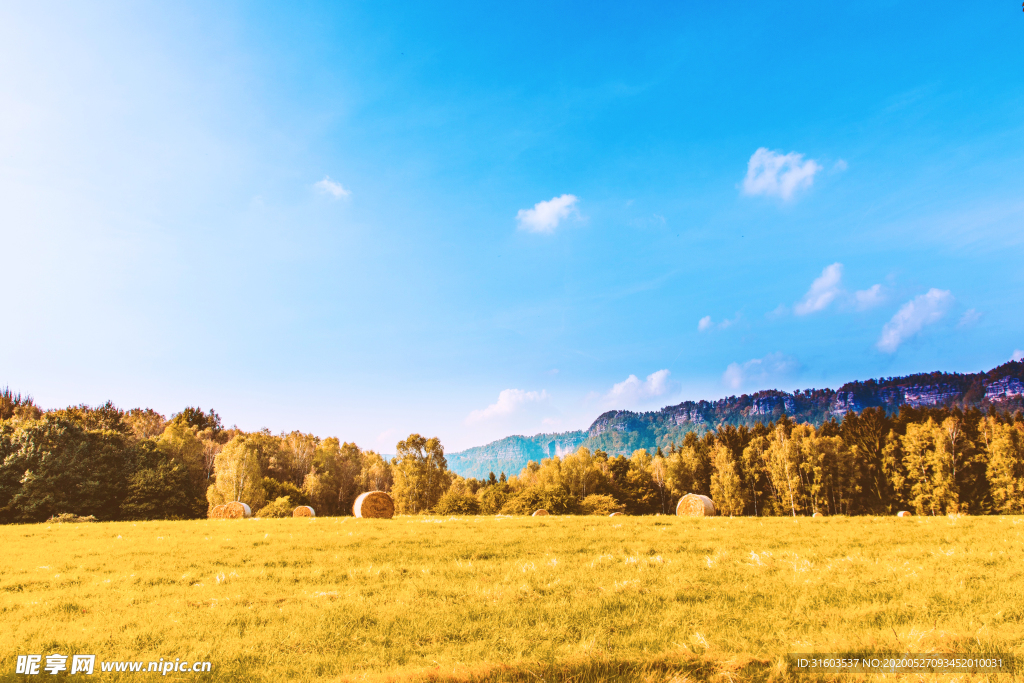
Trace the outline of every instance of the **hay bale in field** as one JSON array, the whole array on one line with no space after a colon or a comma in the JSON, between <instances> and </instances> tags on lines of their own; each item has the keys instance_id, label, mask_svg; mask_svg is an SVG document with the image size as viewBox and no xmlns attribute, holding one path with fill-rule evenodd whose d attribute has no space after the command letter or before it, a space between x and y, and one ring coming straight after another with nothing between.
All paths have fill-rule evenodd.
<instances>
[{"instance_id":1,"label":"hay bale in field","mask_svg":"<svg viewBox=\"0 0 1024 683\"><path fill-rule=\"evenodd\" d=\"M225 509L223 512L223 518L231 519L250 518L252 515L249 505L238 501L234 501L225 505Z\"/></svg>"},{"instance_id":2,"label":"hay bale in field","mask_svg":"<svg viewBox=\"0 0 1024 683\"><path fill-rule=\"evenodd\" d=\"M913 513L908 511L901 511L897 513L897 517L909 517L913 516Z\"/></svg>"},{"instance_id":3,"label":"hay bale in field","mask_svg":"<svg viewBox=\"0 0 1024 683\"><path fill-rule=\"evenodd\" d=\"M625 513L619 512L614 512L609 515L611 517L620 516L624 514Z\"/></svg>"},{"instance_id":4,"label":"hay bale in field","mask_svg":"<svg viewBox=\"0 0 1024 683\"><path fill-rule=\"evenodd\" d=\"M705 517L714 516L717 514L714 502L706 496L691 493L683 496L677 505L676 512L677 516Z\"/></svg>"},{"instance_id":5,"label":"hay bale in field","mask_svg":"<svg viewBox=\"0 0 1024 683\"><path fill-rule=\"evenodd\" d=\"M550 514L544 509L539 509L532 513L532 516L547 516Z\"/></svg>"},{"instance_id":6,"label":"hay bale in field","mask_svg":"<svg viewBox=\"0 0 1024 683\"><path fill-rule=\"evenodd\" d=\"M817 518L825 516L820 512L816 512L814 513L813 513L812 517Z\"/></svg>"},{"instance_id":7,"label":"hay bale in field","mask_svg":"<svg viewBox=\"0 0 1024 683\"><path fill-rule=\"evenodd\" d=\"M370 518L389 519L393 517L395 508L393 500L387 493L380 491L373 491L360 494L356 499L353 506L353 516L360 518Z\"/></svg>"},{"instance_id":8,"label":"hay bale in field","mask_svg":"<svg viewBox=\"0 0 1024 683\"><path fill-rule=\"evenodd\" d=\"M315 517L315 513L314 509L310 506L299 506L294 509L293 513L293 517Z\"/></svg>"},{"instance_id":9,"label":"hay bale in field","mask_svg":"<svg viewBox=\"0 0 1024 683\"><path fill-rule=\"evenodd\" d=\"M211 508L209 512L209 519L220 519L225 517L226 505L220 504L222 505L217 505Z\"/></svg>"}]
</instances>

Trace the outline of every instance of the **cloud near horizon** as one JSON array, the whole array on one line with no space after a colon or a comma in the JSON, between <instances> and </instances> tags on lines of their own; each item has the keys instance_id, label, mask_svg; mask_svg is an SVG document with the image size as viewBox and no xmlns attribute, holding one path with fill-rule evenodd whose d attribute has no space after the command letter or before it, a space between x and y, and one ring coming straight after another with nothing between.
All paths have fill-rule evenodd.
<instances>
[{"instance_id":1,"label":"cloud near horizon","mask_svg":"<svg viewBox=\"0 0 1024 683\"><path fill-rule=\"evenodd\" d=\"M497 402L489 405L483 409L472 411L466 418L466 424L484 421L498 417L505 417L515 413L525 406L532 403L539 403L547 400L549 396L545 390L539 392L533 391L525 391L518 389L505 389L499 393Z\"/></svg>"},{"instance_id":2,"label":"cloud near horizon","mask_svg":"<svg viewBox=\"0 0 1024 683\"><path fill-rule=\"evenodd\" d=\"M730 364L723 374L722 380L725 385L736 390L750 386L760 386L786 378L801 367L796 359L776 351L761 358L752 359L742 364L735 362Z\"/></svg>"},{"instance_id":3,"label":"cloud near horizon","mask_svg":"<svg viewBox=\"0 0 1024 683\"><path fill-rule=\"evenodd\" d=\"M550 200L538 202L532 209L523 209L519 210L516 217L519 229L535 233L552 233L562 220L577 212L576 205L579 199L575 195L565 194Z\"/></svg>"},{"instance_id":4,"label":"cloud near horizon","mask_svg":"<svg viewBox=\"0 0 1024 683\"><path fill-rule=\"evenodd\" d=\"M824 168L814 160L803 161L804 155L796 152L785 154L762 147L757 149L748 161L748 170L743 182L743 193L749 196L777 196L788 202L797 190L810 187L816 174Z\"/></svg>"},{"instance_id":5,"label":"cloud near horizon","mask_svg":"<svg viewBox=\"0 0 1024 683\"><path fill-rule=\"evenodd\" d=\"M936 323L943 317L954 299L950 291L932 288L927 293L920 295L903 305L884 327L876 346L881 352L894 353L903 342L916 335L926 326Z\"/></svg>"},{"instance_id":6,"label":"cloud near horizon","mask_svg":"<svg viewBox=\"0 0 1024 683\"><path fill-rule=\"evenodd\" d=\"M329 178L329 176L325 176L324 179L314 184L314 188L324 193L332 196L336 199L351 197L351 192L345 188L339 183Z\"/></svg>"},{"instance_id":7,"label":"cloud near horizon","mask_svg":"<svg viewBox=\"0 0 1024 683\"><path fill-rule=\"evenodd\" d=\"M623 381L614 385L610 391L604 396L604 400L607 404L625 408L667 394L670 390L672 384L669 379L670 373L669 369L661 369L647 376L646 380L642 381L635 375L631 374Z\"/></svg>"}]
</instances>

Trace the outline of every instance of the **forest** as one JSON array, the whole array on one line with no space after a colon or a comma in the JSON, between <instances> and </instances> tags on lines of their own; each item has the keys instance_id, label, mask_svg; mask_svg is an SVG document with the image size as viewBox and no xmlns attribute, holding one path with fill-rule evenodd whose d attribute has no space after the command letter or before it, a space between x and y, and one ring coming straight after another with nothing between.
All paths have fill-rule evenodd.
<instances>
[{"instance_id":1,"label":"forest","mask_svg":"<svg viewBox=\"0 0 1024 683\"><path fill-rule=\"evenodd\" d=\"M319 516L350 515L354 498L363 491L380 490L390 493L400 514L475 515L524 515L542 507L553 514L671 514L679 497L690 492L711 496L722 515L741 516L892 514L905 509L921 515L970 514L1021 514L1024 510L1024 420L1022 413L957 407L901 408L894 414L873 406L821 424L797 423L787 416L751 426L722 425L699 436L693 431L668 447L614 454L582 447L563 457L531 461L518 473L491 473L485 479L465 478L449 470L441 441L414 434L396 444L396 455L389 459L349 442L302 433L245 432L224 426L217 412L190 406L168 418L150 409L123 410L111 404L43 410L29 398L6 389L0 392L0 523L41 522L63 515L102 520L182 519L205 517L212 506L235 500L247 503L258 517L290 516L295 505L311 505Z\"/></svg>"}]
</instances>

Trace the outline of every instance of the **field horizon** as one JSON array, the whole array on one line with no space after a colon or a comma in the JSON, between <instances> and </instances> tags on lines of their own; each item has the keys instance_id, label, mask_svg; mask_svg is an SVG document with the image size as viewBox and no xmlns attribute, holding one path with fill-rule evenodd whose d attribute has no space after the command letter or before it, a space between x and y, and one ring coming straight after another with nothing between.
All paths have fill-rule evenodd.
<instances>
[{"instance_id":1,"label":"field horizon","mask_svg":"<svg viewBox=\"0 0 1024 683\"><path fill-rule=\"evenodd\" d=\"M1 608L11 626L3 635L4 678L13 675L16 654L94 654L100 660L212 661L210 674L171 674L170 680L423 680L508 681L533 680L786 680L796 677L785 660L789 652L919 652L1019 654L1024 635L1021 517L687 518L670 517L465 517L401 516L389 521L350 518L211 520L10 525L0 529L3 544ZM138 675L110 673L103 680L129 680Z\"/></svg>"}]
</instances>

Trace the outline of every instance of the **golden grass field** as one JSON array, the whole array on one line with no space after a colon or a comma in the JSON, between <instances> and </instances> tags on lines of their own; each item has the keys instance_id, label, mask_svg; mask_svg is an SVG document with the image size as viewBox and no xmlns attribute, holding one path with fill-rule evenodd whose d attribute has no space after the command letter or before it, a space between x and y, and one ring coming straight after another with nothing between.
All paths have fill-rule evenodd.
<instances>
[{"instance_id":1,"label":"golden grass field","mask_svg":"<svg viewBox=\"0 0 1024 683\"><path fill-rule=\"evenodd\" d=\"M789 680L786 652L874 651L1024 653L1024 517L892 518L792 518L562 517L398 517L392 520L337 518L24 525L0 527L3 679L52 680L55 676L14 676L16 654L96 654L98 660L209 660L212 673L75 675L69 679L249 681L394 680L567 681L630 680Z\"/></svg>"}]
</instances>

